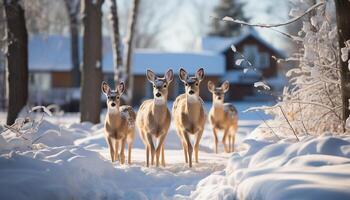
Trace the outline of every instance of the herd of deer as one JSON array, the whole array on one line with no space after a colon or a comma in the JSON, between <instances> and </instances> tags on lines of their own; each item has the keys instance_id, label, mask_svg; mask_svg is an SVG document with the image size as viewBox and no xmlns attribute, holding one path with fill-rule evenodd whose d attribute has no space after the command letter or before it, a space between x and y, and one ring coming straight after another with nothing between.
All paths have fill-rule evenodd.
<instances>
[{"instance_id":1,"label":"herd of deer","mask_svg":"<svg viewBox=\"0 0 350 200\"><path fill-rule=\"evenodd\" d=\"M165 166L164 147L164 142L170 126L172 115L177 134L181 141L184 153L185 161L192 168L192 156L193 150L195 162L198 163L198 158L199 144L203 133L206 120L206 116L203 105L203 101L199 95L199 86L204 77L204 68L199 68L194 76L189 76L187 72L181 68L178 76L185 86L185 93L178 96L173 104L172 113L168 110L167 105L168 89L174 75L171 69L166 72L164 77L158 77L152 70L147 70L147 78L153 86L153 92L154 98L144 101L140 107L137 114L133 111L132 107L126 105L120 106L120 97L125 90L125 86L123 82L119 83L116 90L112 90L105 81L102 84L102 90L107 98L107 107L108 109L105 120L105 136L110 152L112 162L119 160L121 164L125 164L125 153L124 155L125 142L128 146L128 163L131 164L131 150L134 137L135 121L146 150L146 166L149 167L149 160L154 166L154 158L157 168L161 162L161 166ZM217 134L220 129L224 132L222 141L224 145L225 152L230 152L234 151L235 134L238 127L237 123L238 121L237 111L233 105L228 103L224 103L224 94L229 90L229 84L226 80L220 87L215 87L214 82L208 81L208 88L213 96L213 105L209 113L209 121L213 129L215 144L215 152L218 153L218 138ZM193 148L190 139L191 134L195 138Z\"/></svg>"}]
</instances>

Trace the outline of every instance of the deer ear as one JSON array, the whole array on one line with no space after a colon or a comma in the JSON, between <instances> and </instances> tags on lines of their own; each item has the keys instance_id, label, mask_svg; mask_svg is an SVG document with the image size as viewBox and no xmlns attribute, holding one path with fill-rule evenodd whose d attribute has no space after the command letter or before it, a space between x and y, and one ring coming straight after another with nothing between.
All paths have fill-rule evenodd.
<instances>
[{"instance_id":1,"label":"deer ear","mask_svg":"<svg viewBox=\"0 0 350 200\"><path fill-rule=\"evenodd\" d=\"M110 88L108 84L104 81L103 80L101 87L102 92L106 95L110 93Z\"/></svg>"},{"instance_id":2,"label":"deer ear","mask_svg":"<svg viewBox=\"0 0 350 200\"><path fill-rule=\"evenodd\" d=\"M187 72L182 68L180 68L179 75L180 80L182 80L184 82L187 80L188 76Z\"/></svg>"},{"instance_id":3,"label":"deer ear","mask_svg":"<svg viewBox=\"0 0 350 200\"><path fill-rule=\"evenodd\" d=\"M165 77L165 78L168 83L172 82L173 78L173 71L174 70L170 69L166 72Z\"/></svg>"},{"instance_id":4,"label":"deer ear","mask_svg":"<svg viewBox=\"0 0 350 200\"><path fill-rule=\"evenodd\" d=\"M229 82L228 81L224 81L226 82L222 83L221 87L224 93L225 92L226 93L229 89Z\"/></svg>"},{"instance_id":5,"label":"deer ear","mask_svg":"<svg viewBox=\"0 0 350 200\"><path fill-rule=\"evenodd\" d=\"M146 75L148 80L151 82L154 82L156 78L156 76L154 72L152 70L148 69L147 70Z\"/></svg>"},{"instance_id":6,"label":"deer ear","mask_svg":"<svg viewBox=\"0 0 350 200\"><path fill-rule=\"evenodd\" d=\"M199 69L198 69L196 73L196 77L199 81L203 80L204 76L204 70L205 69L201 68Z\"/></svg>"},{"instance_id":7,"label":"deer ear","mask_svg":"<svg viewBox=\"0 0 350 200\"><path fill-rule=\"evenodd\" d=\"M208 83L208 90L213 93L215 90L215 86L213 82L209 80Z\"/></svg>"},{"instance_id":8,"label":"deer ear","mask_svg":"<svg viewBox=\"0 0 350 200\"><path fill-rule=\"evenodd\" d=\"M118 86L117 85L117 90L119 94L120 94L124 93L125 89L125 85L124 82L120 82Z\"/></svg>"}]
</instances>

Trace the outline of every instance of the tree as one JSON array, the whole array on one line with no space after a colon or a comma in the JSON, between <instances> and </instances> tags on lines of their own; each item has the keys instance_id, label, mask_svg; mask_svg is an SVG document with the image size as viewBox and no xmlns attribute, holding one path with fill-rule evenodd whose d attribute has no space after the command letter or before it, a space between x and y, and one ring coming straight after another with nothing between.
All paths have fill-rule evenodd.
<instances>
[{"instance_id":1,"label":"tree","mask_svg":"<svg viewBox=\"0 0 350 200\"><path fill-rule=\"evenodd\" d=\"M120 35L119 26L118 9L116 0L110 0L110 11L109 20L112 28L111 33L111 37L113 54L114 74L115 87L116 86L117 86L120 80L120 71L122 70L123 62L121 52L121 48Z\"/></svg>"},{"instance_id":2,"label":"tree","mask_svg":"<svg viewBox=\"0 0 350 200\"><path fill-rule=\"evenodd\" d=\"M350 1L339 0L335 0L336 11L337 27L338 31L339 51L341 56L342 54L341 49L346 47L346 43L346 42L350 40L350 11L349 13L350 7ZM350 91L350 74L348 64L349 63L345 60L340 59L341 83L342 105L342 118L344 122L344 126L345 126L345 122L348 117L349 117L350 113L349 107ZM350 52L346 52L344 53L348 53ZM348 48L350 49L350 47L347 47Z\"/></svg>"},{"instance_id":3,"label":"tree","mask_svg":"<svg viewBox=\"0 0 350 200\"><path fill-rule=\"evenodd\" d=\"M72 68L73 86L75 87L79 87L80 85L80 74L79 43L79 16L80 0L64 0L67 12L68 12L69 20L69 26L71 38L71 56Z\"/></svg>"},{"instance_id":4,"label":"tree","mask_svg":"<svg viewBox=\"0 0 350 200\"><path fill-rule=\"evenodd\" d=\"M102 0L98 0L94 1L90 0L82 0L83 20L83 24L84 28L83 35L83 57L82 80L81 101L80 103L81 121L89 121L93 123L100 123L101 95L100 87L102 80L102 31L101 27L102 23L102 13L101 8L104 1Z\"/></svg>"},{"instance_id":5,"label":"tree","mask_svg":"<svg viewBox=\"0 0 350 200\"><path fill-rule=\"evenodd\" d=\"M15 121L19 112L26 105L28 97L28 37L25 20L25 12L20 3L19 0L11 0L13 1L4 0L3 3L4 3L6 19L6 31L7 51L6 55L7 63L8 85L8 107L7 124L12 125Z\"/></svg>"},{"instance_id":6,"label":"tree","mask_svg":"<svg viewBox=\"0 0 350 200\"><path fill-rule=\"evenodd\" d=\"M135 28L137 21L138 8L139 6L140 0L133 0L132 6L131 7L131 11L129 14L128 25L126 37L124 56L125 62L125 75L127 75L126 82L128 90L127 91L127 101L130 105L132 103L133 91L133 84L134 78L132 72L132 61L133 43Z\"/></svg>"},{"instance_id":7,"label":"tree","mask_svg":"<svg viewBox=\"0 0 350 200\"><path fill-rule=\"evenodd\" d=\"M241 20L246 21L248 20L246 16L244 15L243 8L244 4L236 0L220 0L220 2L214 9L214 17L222 18L226 16L232 17L233 19L237 19ZM234 36L239 34L241 25L234 23L225 23L221 21L215 20L213 20L211 26L211 30L209 31L209 35L212 35L226 37Z\"/></svg>"}]
</instances>

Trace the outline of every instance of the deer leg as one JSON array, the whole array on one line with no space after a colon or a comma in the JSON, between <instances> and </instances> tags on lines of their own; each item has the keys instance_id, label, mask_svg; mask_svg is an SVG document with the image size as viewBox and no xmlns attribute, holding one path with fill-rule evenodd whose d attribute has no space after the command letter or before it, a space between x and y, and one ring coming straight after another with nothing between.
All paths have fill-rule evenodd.
<instances>
[{"instance_id":1,"label":"deer leg","mask_svg":"<svg viewBox=\"0 0 350 200\"><path fill-rule=\"evenodd\" d=\"M166 136L166 134L164 134L160 136L157 148L156 149L156 166L159 167L159 163L161 150L162 146L163 146L164 140Z\"/></svg>"},{"instance_id":2,"label":"deer leg","mask_svg":"<svg viewBox=\"0 0 350 200\"><path fill-rule=\"evenodd\" d=\"M196 135L196 138L194 146L195 158L195 162L198 163L198 158L199 144L204 130L200 130Z\"/></svg>"},{"instance_id":3,"label":"deer leg","mask_svg":"<svg viewBox=\"0 0 350 200\"><path fill-rule=\"evenodd\" d=\"M235 139L236 135L235 133L232 137L232 152L234 152Z\"/></svg>"},{"instance_id":4,"label":"deer leg","mask_svg":"<svg viewBox=\"0 0 350 200\"><path fill-rule=\"evenodd\" d=\"M119 141L115 139L113 141L114 158L115 161L119 160L118 148L119 146L118 147Z\"/></svg>"},{"instance_id":5,"label":"deer leg","mask_svg":"<svg viewBox=\"0 0 350 200\"><path fill-rule=\"evenodd\" d=\"M165 161L164 148L164 142L161 148L161 154L162 152L161 157L162 157L161 162L162 166L165 167Z\"/></svg>"},{"instance_id":6,"label":"deer leg","mask_svg":"<svg viewBox=\"0 0 350 200\"><path fill-rule=\"evenodd\" d=\"M121 145L120 152L120 163L123 164L125 163L125 153L124 155L125 148L126 138L125 138L121 140L120 141Z\"/></svg>"},{"instance_id":7,"label":"deer leg","mask_svg":"<svg viewBox=\"0 0 350 200\"><path fill-rule=\"evenodd\" d=\"M215 144L215 152L217 155L218 151L218 146L217 148L218 144L218 139L217 132L216 128L213 127L214 140Z\"/></svg>"},{"instance_id":8,"label":"deer leg","mask_svg":"<svg viewBox=\"0 0 350 200\"><path fill-rule=\"evenodd\" d=\"M146 145L146 167L149 167L149 154L150 150L149 145Z\"/></svg>"},{"instance_id":9,"label":"deer leg","mask_svg":"<svg viewBox=\"0 0 350 200\"><path fill-rule=\"evenodd\" d=\"M187 146L186 141L184 137L182 137L181 140L184 153L185 161L185 163L188 163L188 155L187 157L188 153L187 150Z\"/></svg>"},{"instance_id":10,"label":"deer leg","mask_svg":"<svg viewBox=\"0 0 350 200\"><path fill-rule=\"evenodd\" d=\"M227 146L227 142L228 130L226 130L228 129L224 130L224 134L222 140L222 144L223 142L225 152L228 153L229 151L228 147Z\"/></svg>"},{"instance_id":11,"label":"deer leg","mask_svg":"<svg viewBox=\"0 0 350 200\"><path fill-rule=\"evenodd\" d=\"M186 131L184 134L184 136L186 144L187 152L188 152L189 166L191 169L192 165L192 156L193 148L191 144L190 137L189 139L189 135Z\"/></svg>"},{"instance_id":12,"label":"deer leg","mask_svg":"<svg viewBox=\"0 0 350 200\"><path fill-rule=\"evenodd\" d=\"M230 135L228 135L228 139L229 151L230 153L232 150L232 136Z\"/></svg>"},{"instance_id":13,"label":"deer leg","mask_svg":"<svg viewBox=\"0 0 350 200\"><path fill-rule=\"evenodd\" d=\"M149 147L151 154L151 165L155 165L154 164L155 148L153 142L152 136L151 134L147 134L147 139Z\"/></svg>"},{"instance_id":14,"label":"deer leg","mask_svg":"<svg viewBox=\"0 0 350 200\"><path fill-rule=\"evenodd\" d=\"M112 139L113 141L113 139L109 137L108 136L106 140L107 140L108 147L110 152L111 160L112 162L116 161L114 159L114 154L113 143Z\"/></svg>"}]
</instances>

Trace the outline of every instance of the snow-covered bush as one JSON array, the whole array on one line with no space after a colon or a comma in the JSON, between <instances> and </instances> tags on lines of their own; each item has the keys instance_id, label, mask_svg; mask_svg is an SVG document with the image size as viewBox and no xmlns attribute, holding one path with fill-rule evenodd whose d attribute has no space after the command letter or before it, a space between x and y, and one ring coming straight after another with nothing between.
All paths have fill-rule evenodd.
<instances>
[{"instance_id":1,"label":"snow-covered bush","mask_svg":"<svg viewBox=\"0 0 350 200\"><path fill-rule=\"evenodd\" d=\"M295 42L299 43L302 47L299 52L295 53L285 61L297 61L299 65L289 70L286 75L289 77L289 84L285 88L282 96L279 102L275 105L271 107L263 108L266 112L275 116L274 120L271 122L271 126L266 129L267 132L283 133L288 134L304 134L319 135L326 131L331 131L338 134L344 133L341 110L342 106L340 84L340 78L337 29L335 17L334 1L325 1L324 5L317 8L311 13L302 18L302 27L297 36L292 37ZM290 13L291 17L296 17L303 13L302 9L309 6L306 1L300 0L293 0L292 2L295 6Z\"/></svg>"}]
</instances>

